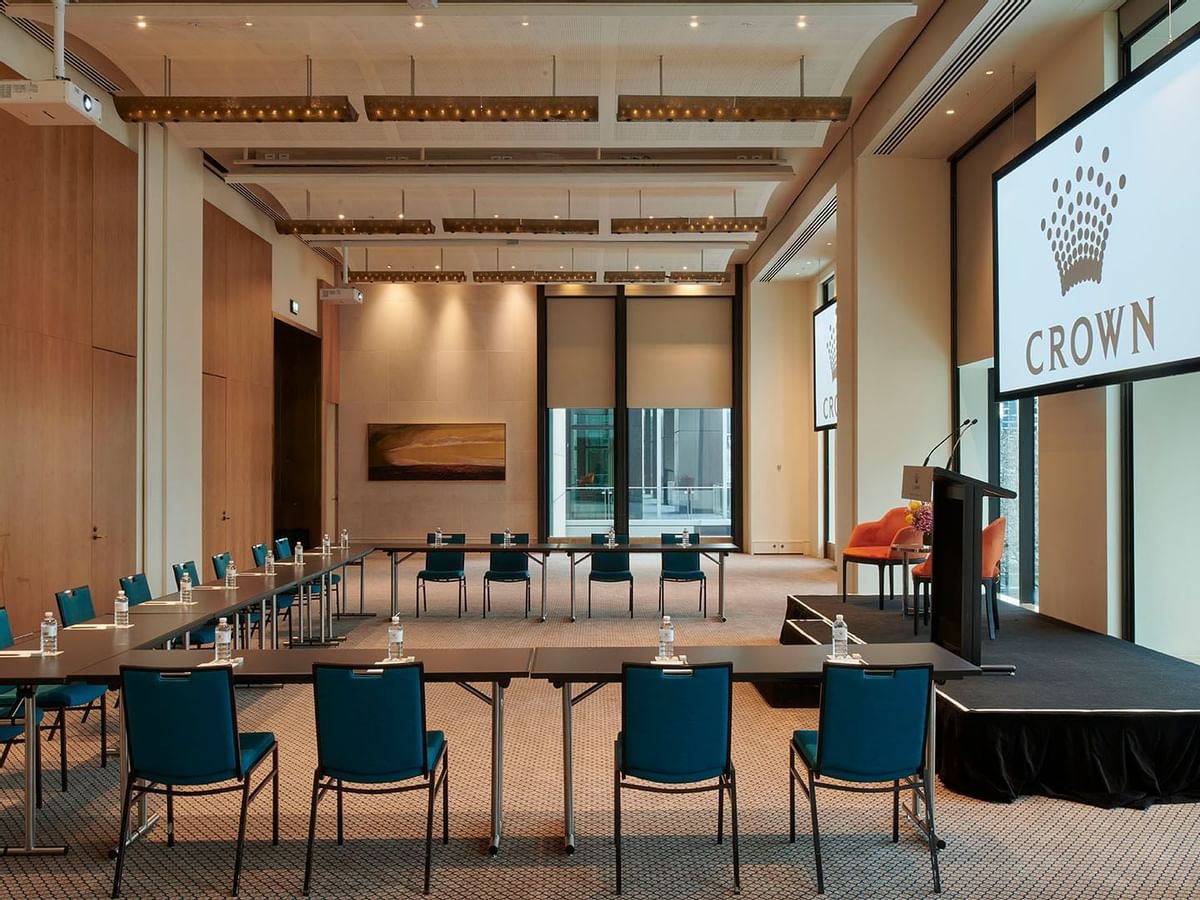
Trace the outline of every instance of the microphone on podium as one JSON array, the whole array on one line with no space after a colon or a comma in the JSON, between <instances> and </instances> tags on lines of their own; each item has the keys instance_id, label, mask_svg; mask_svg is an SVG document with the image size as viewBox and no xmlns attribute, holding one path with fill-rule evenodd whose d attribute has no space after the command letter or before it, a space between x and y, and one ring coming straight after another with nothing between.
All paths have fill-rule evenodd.
<instances>
[{"instance_id":1,"label":"microphone on podium","mask_svg":"<svg viewBox=\"0 0 1200 900\"><path fill-rule=\"evenodd\" d=\"M978 423L978 419L974 418L969 420L959 432L957 437L951 447L947 460L945 468L949 468L953 460L955 452L960 444L965 433L972 427Z\"/></svg>"},{"instance_id":2,"label":"microphone on podium","mask_svg":"<svg viewBox=\"0 0 1200 900\"><path fill-rule=\"evenodd\" d=\"M957 434L961 434L960 429L964 429L968 427L973 423L971 419L967 418L949 434L947 435L933 446L923 461L922 466L928 466L930 458L937 449Z\"/></svg>"}]
</instances>

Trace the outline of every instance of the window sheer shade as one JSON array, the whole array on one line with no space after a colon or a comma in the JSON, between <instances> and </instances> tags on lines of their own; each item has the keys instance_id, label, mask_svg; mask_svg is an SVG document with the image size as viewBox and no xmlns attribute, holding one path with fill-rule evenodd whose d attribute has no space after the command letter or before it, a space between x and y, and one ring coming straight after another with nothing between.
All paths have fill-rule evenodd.
<instances>
[{"instance_id":1,"label":"window sheer shade","mask_svg":"<svg viewBox=\"0 0 1200 900\"><path fill-rule=\"evenodd\" d=\"M547 299L547 407L552 408L613 408L615 404L615 342L614 299L610 297L552 297Z\"/></svg>"},{"instance_id":2,"label":"window sheer shade","mask_svg":"<svg viewBox=\"0 0 1200 900\"><path fill-rule=\"evenodd\" d=\"M728 298L687 297L683 298L640 298L627 300L627 395L629 408L730 408L732 404L732 301Z\"/></svg>"}]
</instances>

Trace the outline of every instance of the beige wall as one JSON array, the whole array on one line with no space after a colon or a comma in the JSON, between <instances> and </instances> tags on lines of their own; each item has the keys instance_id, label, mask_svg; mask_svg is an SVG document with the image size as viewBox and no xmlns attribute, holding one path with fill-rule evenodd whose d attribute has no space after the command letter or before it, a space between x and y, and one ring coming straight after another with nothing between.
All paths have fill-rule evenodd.
<instances>
[{"instance_id":1,"label":"beige wall","mask_svg":"<svg viewBox=\"0 0 1200 900\"><path fill-rule=\"evenodd\" d=\"M1039 606L1043 613L1100 632L1120 634L1119 585L1120 575L1119 534L1121 513L1117 491L1119 466L1117 388L1111 386L1049 396L1039 399ZM1045 134L1117 80L1115 15L1095 16L1069 43L1052 54L1037 74L1037 134Z\"/></svg>"},{"instance_id":2,"label":"beige wall","mask_svg":"<svg viewBox=\"0 0 1200 900\"><path fill-rule=\"evenodd\" d=\"M342 308L340 322L341 355L339 425L339 522L355 537L419 537L436 527L480 537L504 528L536 533L537 464L536 439L536 290L530 285L376 285L366 288L363 306ZM366 427L367 423L505 422L507 479L502 482L368 482L366 472Z\"/></svg>"},{"instance_id":3,"label":"beige wall","mask_svg":"<svg viewBox=\"0 0 1200 900\"><path fill-rule=\"evenodd\" d=\"M754 553L817 553L816 436L813 430L811 332L814 292L813 279L750 284L745 300L746 378L744 396L747 412L745 471L747 542Z\"/></svg>"}]
</instances>

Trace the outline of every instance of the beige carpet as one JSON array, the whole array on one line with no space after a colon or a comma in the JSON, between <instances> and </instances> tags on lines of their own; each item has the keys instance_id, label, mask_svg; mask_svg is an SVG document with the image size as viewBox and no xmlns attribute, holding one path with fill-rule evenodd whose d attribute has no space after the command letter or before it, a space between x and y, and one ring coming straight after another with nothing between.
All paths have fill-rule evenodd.
<instances>
[{"instance_id":1,"label":"beige carpet","mask_svg":"<svg viewBox=\"0 0 1200 900\"><path fill-rule=\"evenodd\" d=\"M454 685L429 687L429 726L446 730L451 750L451 844L434 848L433 896L448 898L586 898L614 895L610 751L619 720L619 688L607 687L575 707L575 766L579 851L570 858L562 853L560 695L542 682L517 682L507 694L505 836L500 856L488 857L489 708ZM939 793L939 830L949 845L940 857L946 897L1197 897L1200 851L1200 809L1190 805L1106 811L1041 797L992 806L943 791ZM657 559L634 557L638 615L629 621L622 586L599 586L593 619L567 622L566 560L553 559L550 573L551 621L523 620L518 587L497 588L490 618L480 620L482 560L469 563L471 614L458 620L452 585L431 588L429 616L412 619L413 581L419 562L412 559L399 573L409 647L646 644L656 641ZM752 687L735 687L734 760L738 768L744 897L792 898L816 895L807 814L801 808L799 841L787 843L787 742L792 729L814 726L814 712L769 709ZM106 854L118 828L116 767L97 767L98 727L94 720L73 729L71 793L63 795L48 772L40 840L71 844L65 858L0 859L0 895L18 897L93 897L107 895L113 870ZM264 795L252 806L242 896L291 897L301 888L314 745L310 688L239 691L241 728L276 732L282 749L282 842L270 846L269 798ZM714 844L716 805L713 795L676 798L628 793L625 818L625 895L650 898L708 898L732 895L730 848ZM424 813L422 794L347 800L347 844L336 846L332 797L322 805L312 893L321 897L387 897L420 895ZM889 800L829 792L819 800L829 897L917 897L932 893L927 854L911 829L903 829L900 845L891 844ZM236 795L178 802L176 847L169 849L161 826L129 852L124 894L131 897L223 896L228 892L236 830ZM668 585L668 609L676 618L679 643L775 642L787 593L834 592L835 577L829 564L796 557L731 559L727 577L729 622L701 621L695 613L695 590ZM16 748L0 775L0 841L19 841L22 753ZM385 646L384 619L340 622L352 645ZM381 558L368 564L367 607L382 611L387 605L387 564ZM349 577L349 606L357 608L357 574ZM581 577L579 610L583 615L586 586ZM716 611L715 579L708 611Z\"/></svg>"}]
</instances>

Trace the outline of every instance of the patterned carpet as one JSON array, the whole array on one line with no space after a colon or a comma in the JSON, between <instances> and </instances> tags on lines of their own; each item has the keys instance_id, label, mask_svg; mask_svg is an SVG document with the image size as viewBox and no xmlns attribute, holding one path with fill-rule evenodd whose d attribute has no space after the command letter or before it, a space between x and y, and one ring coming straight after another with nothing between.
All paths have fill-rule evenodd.
<instances>
[{"instance_id":1,"label":"patterned carpet","mask_svg":"<svg viewBox=\"0 0 1200 900\"><path fill-rule=\"evenodd\" d=\"M575 768L579 850L572 857L562 853L560 695L541 682L517 682L507 695L504 846L497 857L488 857L489 710L453 684L429 686L429 727L446 730L451 750L450 845L434 847L433 895L445 898L588 898L614 895L610 757L619 717L619 690L609 686L575 709ZM939 830L949 844L941 858L945 896L969 898L1197 897L1200 808L1160 805L1147 811L1101 810L1036 796L1002 807L970 799L939 791ZM622 586L599 586L592 621L566 622L567 566L561 558L550 562L551 621L523 620L518 587L498 588L488 620L479 619L482 561L470 561L471 615L456 619L453 586L432 586L429 615L411 619L415 559L400 570L401 598L409 647L655 643L657 559L634 557L638 594L637 617L627 618ZM815 712L770 709L751 686L735 686L734 759L738 769L743 896L766 899L816 896L808 816L800 809L798 843L787 843L787 738L794 728L815 726ZM113 868L106 855L118 829L116 767L98 768L98 722L73 727L70 793L58 793L56 777L48 772L40 842L68 842L67 857L0 860L0 896L61 898L106 896ZM273 730L281 743L281 844L270 846L270 800L263 794L251 808L242 897L289 897L300 893L314 748L311 695L307 687L238 691L242 730ZM732 895L730 848L714 843L716 808L714 796L673 797L628 793L624 820L625 894L631 898L708 898ZM423 794L346 798L346 845L336 846L333 798L322 804L313 885L315 897L395 897L420 895L423 852ZM932 894L927 854L912 830L902 828L900 845L890 843L890 807L886 798L825 792L819 798L827 893L831 897L898 898ZM123 893L130 897L209 897L229 893L238 797L226 795L177 802L177 846L167 849L162 825L131 848ZM787 593L833 593L835 573L825 562L785 557L731 559L727 577L729 622L701 621L694 612L695 593L680 585L668 586L668 607L677 619L678 643L775 642ZM0 842L19 843L22 754L17 747L0 773ZM385 646L383 618L340 622L351 646ZM386 609L387 565L381 558L367 565L367 607ZM357 607L357 574L349 576L350 605Z\"/></svg>"}]
</instances>

